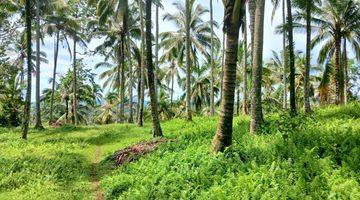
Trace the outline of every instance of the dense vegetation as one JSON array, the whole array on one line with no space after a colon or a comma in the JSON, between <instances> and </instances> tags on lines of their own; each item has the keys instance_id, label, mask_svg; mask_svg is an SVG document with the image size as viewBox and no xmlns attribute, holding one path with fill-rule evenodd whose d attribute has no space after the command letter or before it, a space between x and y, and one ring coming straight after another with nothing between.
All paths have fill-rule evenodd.
<instances>
[{"instance_id":1,"label":"dense vegetation","mask_svg":"<svg viewBox=\"0 0 360 200\"><path fill-rule=\"evenodd\" d=\"M70 126L42 131L31 131L28 143L18 139L19 129L1 130L0 139L1 143L0 162L0 199L92 199L95 191L91 186L91 170L96 148L100 148L102 153L98 167L101 187L108 199L146 199L191 198L200 197L214 199L265 198L322 199L356 199L360 197L360 159L359 155L360 135L360 104L352 104L343 108L331 107L315 111L314 115L308 117L301 115L292 119L286 113L270 115L267 119L268 123L260 135L255 136L248 133L249 118L235 117L234 130L234 144L223 153L214 156L209 153L209 146L216 127L216 119L207 117L195 117L193 122L189 123L181 119L177 119L163 123L163 129L169 137L177 140L162 145L154 152L133 163L114 168L113 152L136 142L150 139L150 124L145 124L144 128L139 128L134 125L111 125L75 128Z\"/></svg>"},{"instance_id":2,"label":"dense vegetation","mask_svg":"<svg viewBox=\"0 0 360 200\"><path fill-rule=\"evenodd\" d=\"M360 41L360 2L356 0L272 0L270 5L266 0L187 0L174 2L154 0L0 0L0 148L0 199L101 199L105 197L111 199L191 199L195 198L218 199L267 198L282 199L360 199L359 177L359 159ZM271 51L263 45L276 35L282 38L282 46L273 43L272 57L263 56ZM276 21L273 35L264 35L276 16L282 19ZM224 12L223 18L218 16L219 11Z\"/></svg>"}]
</instances>

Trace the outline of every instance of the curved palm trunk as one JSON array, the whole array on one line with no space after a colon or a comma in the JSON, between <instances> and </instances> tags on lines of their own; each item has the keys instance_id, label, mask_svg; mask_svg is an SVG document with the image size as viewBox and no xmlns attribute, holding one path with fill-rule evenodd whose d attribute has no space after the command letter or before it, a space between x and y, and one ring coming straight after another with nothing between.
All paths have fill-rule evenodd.
<instances>
[{"instance_id":1,"label":"curved palm trunk","mask_svg":"<svg viewBox=\"0 0 360 200\"><path fill-rule=\"evenodd\" d=\"M190 57L190 50L191 46L190 39L190 4L189 0L186 0L185 8L186 10L186 120L190 121L192 120L191 105L191 82L190 78L191 74Z\"/></svg>"},{"instance_id":2,"label":"curved palm trunk","mask_svg":"<svg viewBox=\"0 0 360 200\"><path fill-rule=\"evenodd\" d=\"M73 124L76 126L78 124L77 107L77 74L76 57L76 38L75 40L76 36L75 34L74 38L73 51L73 94L74 98L73 99Z\"/></svg>"},{"instance_id":3,"label":"curved palm trunk","mask_svg":"<svg viewBox=\"0 0 360 200\"><path fill-rule=\"evenodd\" d=\"M344 37L343 46L343 60L344 76L344 104L347 104L348 98L347 99L348 91L348 85L349 81L348 76L348 63L347 50L347 46L346 48L347 44L346 40Z\"/></svg>"},{"instance_id":4,"label":"curved palm trunk","mask_svg":"<svg viewBox=\"0 0 360 200\"><path fill-rule=\"evenodd\" d=\"M286 109L287 109L287 76L286 72L287 62L287 58L286 53L287 55L286 42L286 34L284 30L283 35L283 56L283 76L282 78L284 90L283 91L283 108ZM286 7L286 0L282 0L282 20L284 25L286 22L286 11L285 13Z\"/></svg>"},{"instance_id":5,"label":"curved palm trunk","mask_svg":"<svg viewBox=\"0 0 360 200\"><path fill-rule=\"evenodd\" d=\"M127 37L128 45L128 54L129 72L129 114L128 123L132 123L134 122L133 117L133 89L134 85L133 74L133 67L131 51L130 44L130 37L128 33Z\"/></svg>"},{"instance_id":6,"label":"curved palm trunk","mask_svg":"<svg viewBox=\"0 0 360 200\"><path fill-rule=\"evenodd\" d=\"M214 38L213 21L213 0L210 0L210 13L211 31L211 66L211 70L210 87L210 110L211 116L214 116L215 112L214 97L214 73L215 68L214 63Z\"/></svg>"},{"instance_id":7,"label":"curved palm trunk","mask_svg":"<svg viewBox=\"0 0 360 200\"><path fill-rule=\"evenodd\" d=\"M307 113L311 112L310 101L310 72L311 52L311 0L307 0L306 5L306 36L307 40L306 49L306 62L305 71L304 90L304 109L306 113Z\"/></svg>"},{"instance_id":8,"label":"curved palm trunk","mask_svg":"<svg viewBox=\"0 0 360 200\"><path fill-rule=\"evenodd\" d=\"M50 111L50 118L49 123L52 124L53 122L53 111L54 97L56 81L57 63L58 58L59 42L60 33L61 32L57 31L56 36L55 46L54 53L54 67L53 71L52 86L51 96Z\"/></svg>"},{"instance_id":9,"label":"curved palm trunk","mask_svg":"<svg viewBox=\"0 0 360 200\"><path fill-rule=\"evenodd\" d=\"M247 92L248 88L247 83L247 71L248 65L247 61L248 55L247 56L248 51L247 46L247 23L246 10L245 8L244 23L244 27L245 25L244 32L244 66L243 77L244 85L242 107L242 115L245 116L246 116L248 112L247 109L247 99L248 97Z\"/></svg>"},{"instance_id":10,"label":"curved palm trunk","mask_svg":"<svg viewBox=\"0 0 360 200\"><path fill-rule=\"evenodd\" d=\"M238 48L239 29L240 25L240 20L243 14L243 9L245 1L237 0L236 2L232 1L227 1L225 5L224 30L227 34L226 47L226 58L224 70L223 84L224 88L221 104L220 115L216 134L213 139L212 143L211 150L214 153L225 150L225 148L231 145L232 135L233 118L234 108L234 102L236 83L237 54Z\"/></svg>"},{"instance_id":11,"label":"curved palm trunk","mask_svg":"<svg viewBox=\"0 0 360 200\"><path fill-rule=\"evenodd\" d=\"M262 68L263 50L264 20L264 16L265 0L258 0L256 4L255 17L254 35L253 54L253 87L251 103L251 118L250 133L256 133L259 131L260 127L263 122L262 103L261 89L262 79Z\"/></svg>"},{"instance_id":12,"label":"curved palm trunk","mask_svg":"<svg viewBox=\"0 0 360 200\"><path fill-rule=\"evenodd\" d=\"M26 32L26 41L27 43L26 47L27 57L27 83L26 96L24 108L24 118L22 126L22 138L27 140L27 136L29 127L30 115L31 95L31 66L31 60L32 54L31 41L32 37L31 28L31 5L30 0L26 0L25 3L25 12Z\"/></svg>"},{"instance_id":13,"label":"curved palm trunk","mask_svg":"<svg viewBox=\"0 0 360 200\"><path fill-rule=\"evenodd\" d=\"M140 91L140 101L138 119L138 126L141 127L143 126L143 114L144 107L145 87L145 67L146 63L145 58L145 47L144 49L145 43L144 23L143 9L142 2L138 0L140 12L141 38L141 67L140 74L141 78Z\"/></svg>"},{"instance_id":14,"label":"curved palm trunk","mask_svg":"<svg viewBox=\"0 0 360 200\"><path fill-rule=\"evenodd\" d=\"M293 30L292 10L291 5L292 7L291 0L287 0L287 22L289 27L288 30L289 50L290 78L290 106L291 112L294 116L296 113L296 99L295 80L295 62L294 49Z\"/></svg>"},{"instance_id":15,"label":"curved palm trunk","mask_svg":"<svg viewBox=\"0 0 360 200\"><path fill-rule=\"evenodd\" d=\"M147 66L147 70L149 86L150 101L153 126L153 136L156 137L161 137L162 135L162 130L160 124L159 116L157 108L157 102L156 89L154 79L154 71L152 59L153 55L152 55L151 26L151 9L152 1L150 0L146 0L146 50Z\"/></svg>"},{"instance_id":16,"label":"curved palm trunk","mask_svg":"<svg viewBox=\"0 0 360 200\"><path fill-rule=\"evenodd\" d=\"M40 98L40 36L41 38L40 31L40 4L39 0L36 0L36 90L35 94L36 106L36 117L35 128L38 129L43 129L42 123L41 121L41 117Z\"/></svg>"}]
</instances>

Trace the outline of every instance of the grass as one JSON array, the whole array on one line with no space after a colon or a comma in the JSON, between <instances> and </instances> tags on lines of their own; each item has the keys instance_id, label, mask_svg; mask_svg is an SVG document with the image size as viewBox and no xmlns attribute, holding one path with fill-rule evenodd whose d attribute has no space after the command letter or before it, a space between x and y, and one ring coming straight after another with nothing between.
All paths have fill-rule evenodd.
<instances>
[{"instance_id":1,"label":"grass","mask_svg":"<svg viewBox=\"0 0 360 200\"><path fill-rule=\"evenodd\" d=\"M0 129L0 199L94 199L94 191L91 185L91 165L97 148L101 148L102 154L99 165L99 176L102 190L108 199L326 199L360 199L360 104L352 104L343 108L330 107L315 111L311 116L300 115L292 120L287 114L277 114L268 116L262 134L252 136L248 133L249 119L235 118L233 145L224 152L214 156L209 153L209 147L216 128L216 118L197 117L191 124L179 119L161 123L167 138L176 138L176 141L163 144L154 152L143 157L137 161L114 169L110 156L115 151L140 141L151 139L150 123L141 128L131 125L114 125L76 128L66 127L31 133L28 141L20 141L20 129Z\"/></svg>"}]
</instances>

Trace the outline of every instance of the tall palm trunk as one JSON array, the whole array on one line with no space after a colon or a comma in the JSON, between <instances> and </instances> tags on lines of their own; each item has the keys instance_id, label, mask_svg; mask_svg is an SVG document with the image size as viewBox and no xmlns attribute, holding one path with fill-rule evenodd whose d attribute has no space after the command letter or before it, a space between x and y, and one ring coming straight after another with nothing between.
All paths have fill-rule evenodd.
<instances>
[{"instance_id":1,"label":"tall palm trunk","mask_svg":"<svg viewBox=\"0 0 360 200\"><path fill-rule=\"evenodd\" d=\"M122 33L121 38L121 48L120 53L121 51L120 58L120 96L120 121L123 123L125 120L125 115L124 117L125 111L125 46L125 35L126 34Z\"/></svg>"},{"instance_id":2,"label":"tall palm trunk","mask_svg":"<svg viewBox=\"0 0 360 200\"><path fill-rule=\"evenodd\" d=\"M291 0L287 0L287 17L288 31L289 51L290 79L290 106L291 112L294 116L296 113L296 99L295 80L295 62L294 49L293 30L292 8Z\"/></svg>"},{"instance_id":3,"label":"tall palm trunk","mask_svg":"<svg viewBox=\"0 0 360 200\"><path fill-rule=\"evenodd\" d=\"M76 126L78 124L77 107L77 74L76 51L76 35L74 36L73 53L73 124Z\"/></svg>"},{"instance_id":4,"label":"tall palm trunk","mask_svg":"<svg viewBox=\"0 0 360 200\"><path fill-rule=\"evenodd\" d=\"M56 81L57 64L58 56L59 44L60 34L59 29L56 34L55 44L54 49L54 67L53 71L52 86L51 96L50 111L50 118L49 122L50 124L53 123L53 111L54 97Z\"/></svg>"},{"instance_id":5,"label":"tall palm trunk","mask_svg":"<svg viewBox=\"0 0 360 200\"><path fill-rule=\"evenodd\" d=\"M226 33L223 33L222 44L222 49L223 47L222 54L221 69L221 75L220 79L221 77L220 84L220 103L221 101L223 90L223 79L224 73L225 59L226 43L225 45L226 39Z\"/></svg>"},{"instance_id":6,"label":"tall palm trunk","mask_svg":"<svg viewBox=\"0 0 360 200\"><path fill-rule=\"evenodd\" d=\"M261 88L262 80L263 49L264 29L264 16L265 0L259 0L256 2L255 17L254 29L253 60L253 67L252 71L253 75L253 87L251 103L251 122L250 129L251 133L256 133L258 132L263 121L262 104Z\"/></svg>"},{"instance_id":7,"label":"tall palm trunk","mask_svg":"<svg viewBox=\"0 0 360 200\"><path fill-rule=\"evenodd\" d=\"M151 9L152 1L150 0L146 0L146 50L147 66L147 70L149 86L150 101L153 126L153 136L156 137L161 137L162 135L162 130L160 124L159 116L157 108L157 100L155 84L154 79L154 69L152 59L153 58L152 51L152 44L151 35L152 37L151 28Z\"/></svg>"},{"instance_id":8,"label":"tall palm trunk","mask_svg":"<svg viewBox=\"0 0 360 200\"><path fill-rule=\"evenodd\" d=\"M283 38L282 36L283 42L283 56L282 54L283 60L283 76L282 78L284 90L283 88L283 108L286 109L287 109L287 76L286 71L287 63L287 59L286 38L286 34L284 30L283 32ZM286 7L286 0L282 0L282 21L284 25L286 22L286 11L285 13Z\"/></svg>"},{"instance_id":9,"label":"tall palm trunk","mask_svg":"<svg viewBox=\"0 0 360 200\"><path fill-rule=\"evenodd\" d=\"M344 103L347 104L348 99L347 94L348 96L348 81L349 83L348 74L348 63L347 50L347 46L346 48L347 44L346 40L344 37L343 44L343 61L344 77Z\"/></svg>"},{"instance_id":10,"label":"tall palm trunk","mask_svg":"<svg viewBox=\"0 0 360 200\"><path fill-rule=\"evenodd\" d=\"M340 59L341 59L341 41L340 30L340 26L338 26L337 28L336 26L335 45L335 62L336 80L336 92L337 96L336 103L342 105L344 104L344 74Z\"/></svg>"},{"instance_id":11,"label":"tall palm trunk","mask_svg":"<svg viewBox=\"0 0 360 200\"><path fill-rule=\"evenodd\" d=\"M67 124L69 122L68 118L69 114L69 101L68 97L66 98L65 99L65 118Z\"/></svg>"},{"instance_id":12,"label":"tall palm trunk","mask_svg":"<svg viewBox=\"0 0 360 200\"><path fill-rule=\"evenodd\" d=\"M226 43L226 58L224 70L223 84L223 94L221 102L220 117L218 124L216 135L214 137L212 142L211 151L214 153L225 150L225 148L231 145L232 137L233 116L234 110L234 102L236 83L237 54L238 49L239 29L241 22L241 18L243 14L243 9L245 1L238 0L236 1L227 1L225 5L224 26L224 33L225 31L227 36ZM236 3L241 3L238 5L233 5Z\"/></svg>"},{"instance_id":13,"label":"tall palm trunk","mask_svg":"<svg viewBox=\"0 0 360 200\"><path fill-rule=\"evenodd\" d=\"M189 1L191 0L186 0L185 6L186 14L186 120L190 121L192 120L191 105L191 84L190 80L191 74L190 53L191 44L190 41L190 3Z\"/></svg>"},{"instance_id":14,"label":"tall palm trunk","mask_svg":"<svg viewBox=\"0 0 360 200\"><path fill-rule=\"evenodd\" d=\"M174 88L174 81L175 77L173 76L175 76L172 72L171 79L171 95L170 100L171 106L173 104L173 100ZM175 67L175 62L173 59L172 64L173 69L175 69L176 65Z\"/></svg>"},{"instance_id":15,"label":"tall palm trunk","mask_svg":"<svg viewBox=\"0 0 360 200\"><path fill-rule=\"evenodd\" d=\"M134 85L133 74L133 68L132 57L130 45L130 36L128 33L127 36L128 46L127 44L128 51L127 49L128 54L129 72L129 114L128 123L132 123L134 122L133 117L133 89Z\"/></svg>"},{"instance_id":16,"label":"tall palm trunk","mask_svg":"<svg viewBox=\"0 0 360 200\"><path fill-rule=\"evenodd\" d=\"M250 24L251 42L251 66L253 62L254 46L254 37L255 19L256 3L257 0L250 0L248 1L248 5L250 20Z\"/></svg>"},{"instance_id":17,"label":"tall palm trunk","mask_svg":"<svg viewBox=\"0 0 360 200\"><path fill-rule=\"evenodd\" d=\"M141 78L140 93L140 101L138 119L138 126L141 127L143 126L143 115L144 107L145 87L145 67L146 63L145 56L145 40L144 25L144 21L143 10L142 1L138 1L140 12L141 40L141 67L140 74Z\"/></svg>"},{"instance_id":18,"label":"tall palm trunk","mask_svg":"<svg viewBox=\"0 0 360 200\"><path fill-rule=\"evenodd\" d=\"M247 109L247 102L248 94L247 96L248 90L247 92L248 88L247 83L248 79L247 75L248 63L247 64L248 57L247 52L248 54L247 44L248 46L247 39L247 23L246 10L245 8L244 23L244 60L244 64L243 79L244 83L243 84L243 93L242 110L242 115L245 116L246 116L248 112Z\"/></svg>"},{"instance_id":19,"label":"tall palm trunk","mask_svg":"<svg viewBox=\"0 0 360 200\"><path fill-rule=\"evenodd\" d=\"M43 129L42 123L41 121L41 117L40 98L40 36L41 38L40 31L40 4L39 0L36 0L36 91L35 95L36 105L36 117L35 128L38 129Z\"/></svg>"},{"instance_id":20,"label":"tall palm trunk","mask_svg":"<svg viewBox=\"0 0 360 200\"><path fill-rule=\"evenodd\" d=\"M159 49L159 7L160 6L156 5L155 24L156 22L155 35L155 57L154 74L154 82L155 86L156 96L158 96L158 84L157 86L158 81L157 70L159 67L159 55L158 57Z\"/></svg>"},{"instance_id":21,"label":"tall palm trunk","mask_svg":"<svg viewBox=\"0 0 360 200\"><path fill-rule=\"evenodd\" d=\"M138 120L139 119L140 111L141 93L141 83L142 85L141 77L142 79L141 74L141 67L142 69L141 62L142 62L141 59L138 58L137 60L137 64L138 66L136 70L137 78L137 99L136 116L136 120Z\"/></svg>"},{"instance_id":22,"label":"tall palm trunk","mask_svg":"<svg viewBox=\"0 0 360 200\"><path fill-rule=\"evenodd\" d=\"M214 38L213 21L213 0L210 0L210 13L211 31L211 57L210 55L211 63L211 70L210 87L210 110L211 116L214 116L215 112L214 97L214 73L215 68L214 63Z\"/></svg>"},{"instance_id":23,"label":"tall palm trunk","mask_svg":"<svg viewBox=\"0 0 360 200\"><path fill-rule=\"evenodd\" d=\"M31 65L32 49L31 38L32 40L31 23L31 5L30 0L26 0L25 3L25 12L26 32L26 40L27 66L27 83L26 96L24 108L24 117L22 127L22 138L27 140L27 136L29 127L30 116L31 96L31 73L32 69Z\"/></svg>"},{"instance_id":24,"label":"tall palm trunk","mask_svg":"<svg viewBox=\"0 0 360 200\"><path fill-rule=\"evenodd\" d=\"M306 3L306 36L307 40L306 47L306 62L305 71L304 90L304 109L306 113L307 113L311 112L310 101L310 72L311 52L311 5L311 0L307 0Z\"/></svg>"}]
</instances>

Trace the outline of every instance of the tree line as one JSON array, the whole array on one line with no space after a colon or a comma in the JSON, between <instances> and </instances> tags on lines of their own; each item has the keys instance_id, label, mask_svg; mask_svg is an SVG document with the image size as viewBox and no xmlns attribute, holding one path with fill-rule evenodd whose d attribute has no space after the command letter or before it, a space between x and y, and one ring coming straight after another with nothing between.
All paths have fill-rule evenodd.
<instances>
[{"instance_id":1,"label":"tree line","mask_svg":"<svg viewBox=\"0 0 360 200\"><path fill-rule=\"evenodd\" d=\"M35 128L42 129L43 117L52 125L101 123L137 123L140 127L147 118L152 120L154 137L163 136L160 121L178 117L191 121L194 115L219 116L218 126L212 145L212 152L222 151L231 144L233 115L251 115L250 132L259 133L264 122L264 114L286 109L295 117L302 106L305 113L311 113L314 107L333 103L341 105L358 98L357 85L359 74L358 60L360 56L360 21L359 2L352 0L272 0L273 8L266 8L265 0L223 0L224 15L222 28L214 18L214 1L210 0L208 5L202 5L194 0L177 1L172 4L176 11L160 16L159 12L163 7L161 0L87 0L41 0L29 1L5 0L0 3L0 29L1 99L0 120L2 125L15 126L22 124L24 138L26 140L30 122L34 121ZM282 52L274 52L270 61L263 61L264 23L270 23L278 9L281 9L282 23L276 27L276 33L282 35ZM41 65L48 62L46 52L41 51L41 45L48 38L54 38L54 63L50 88L40 92ZM71 68L59 79L58 68L60 45L65 46L72 61ZM102 72L97 76L104 84L98 85L92 68L88 68L82 57L84 51L86 56L100 55L105 59L93 66ZM294 32L306 32L305 53L295 49ZM173 23L176 30L161 32L159 26L161 20ZM32 74L35 75L35 94L34 115L31 114ZM87 45L94 40L101 41L96 48L90 49ZM271 19L265 19L265 9L273 9ZM223 30L223 39L216 34L218 27ZM314 47L320 47L320 51L315 55ZM349 51L355 56L354 60L349 58ZM311 63L317 56L317 65ZM10 57L8 52L16 52ZM182 90L178 93L176 85Z\"/></svg>"}]
</instances>

